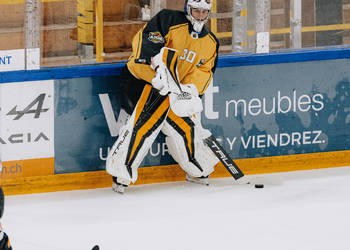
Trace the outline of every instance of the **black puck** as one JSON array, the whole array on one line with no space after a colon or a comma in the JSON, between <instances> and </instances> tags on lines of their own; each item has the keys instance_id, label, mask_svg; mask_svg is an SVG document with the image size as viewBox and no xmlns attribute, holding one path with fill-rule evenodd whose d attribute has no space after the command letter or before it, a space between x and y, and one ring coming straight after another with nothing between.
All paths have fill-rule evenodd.
<instances>
[{"instance_id":1,"label":"black puck","mask_svg":"<svg viewBox=\"0 0 350 250\"><path fill-rule=\"evenodd\" d=\"M255 188L264 188L264 185L262 184L255 184Z\"/></svg>"}]
</instances>

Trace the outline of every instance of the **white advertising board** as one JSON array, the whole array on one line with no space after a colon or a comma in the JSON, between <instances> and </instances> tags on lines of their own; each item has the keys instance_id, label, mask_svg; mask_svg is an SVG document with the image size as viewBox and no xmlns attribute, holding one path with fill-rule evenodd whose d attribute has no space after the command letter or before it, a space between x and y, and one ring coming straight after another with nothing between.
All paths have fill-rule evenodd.
<instances>
[{"instance_id":1,"label":"white advertising board","mask_svg":"<svg viewBox=\"0 0 350 250\"><path fill-rule=\"evenodd\" d=\"M54 157L54 80L48 80L47 81L27 82L8 83L0 85L1 121L1 125L0 144L2 148L2 161L8 161L28 159L43 158Z\"/></svg>"},{"instance_id":2,"label":"white advertising board","mask_svg":"<svg viewBox=\"0 0 350 250\"><path fill-rule=\"evenodd\" d=\"M25 68L25 50L23 49L20 49L16 50L0 50L0 72L18 70L24 70Z\"/></svg>"}]
</instances>

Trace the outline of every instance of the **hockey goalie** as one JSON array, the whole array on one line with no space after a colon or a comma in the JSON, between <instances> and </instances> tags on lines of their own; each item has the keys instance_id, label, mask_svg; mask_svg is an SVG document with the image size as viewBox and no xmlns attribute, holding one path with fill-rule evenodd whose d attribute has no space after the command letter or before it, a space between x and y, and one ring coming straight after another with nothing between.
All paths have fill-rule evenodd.
<instances>
[{"instance_id":1,"label":"hockey goalie","mask_svg":"<svg viewBox=\"0 0 350 250\"><path fill-rule=\"evenodd\" d=\"M209 31L205 25L209 17L211 6L211 0L186 0L184 12L164 9L151 19L135 36L132 43L133 52L121 74L122 81L121 92L121 111L118 119L125 120L125 125L121 128L118 138L109 153L106 163L106 171L113 177L113 190L122 193L129 184L135 182L138 177L138 168L160 131L165 134L168 151L174 159L186 173L186 180L207 184L209 175L213 172L215 166L219 160L202 140L210 136L210 132L202 128L197 114L203 110L201 98L212 79L216 68L219 44L215 36Z\"/></svg>"}]
</instances>

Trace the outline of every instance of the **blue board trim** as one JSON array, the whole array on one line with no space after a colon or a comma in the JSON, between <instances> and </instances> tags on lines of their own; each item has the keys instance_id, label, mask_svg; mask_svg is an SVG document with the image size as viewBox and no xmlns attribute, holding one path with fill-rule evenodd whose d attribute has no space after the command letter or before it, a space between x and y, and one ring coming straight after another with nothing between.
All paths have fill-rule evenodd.
<instances>
[{"instance_id":1,"label":"blue board trim","mask_svg":"<svg viewBox=\"0 0 350 250\"><path fill-rule=\"evenodd\" d=\"M350 58L350 47L326 47L324 48L319 48L316 50L305 49L293 51L288 50L282 50L267 54L242 54L238 55L228 54L222 54L219 58L218 67L229 67L244 66L255 65L272 64L287 63L304 62L311 61L330 60L343 59Z\"/></svg>"},{"instance_id":2,"label":"blue board trim","mask_svg":"<svg viewBox=\"0 0 350 250\"><path fill-rule=\"evenodd\" d=\"M29 81L33 81L55 79L63 79L80 78L96 76L107 76L120 75L121 70L125 63L126 62L115 62L113 63L104 64L84 65L78 65L63 67L43 68L39 70L24 70L18 71L0 72L0 83L16 82Z\"/></svg>"},{"instance_id":3,"label":"blue board trim","mask_svg":"<svg viewBox=\"0 0 350 250\"><path fill-rule=\"evenodd\" d=\"M317 48L317 50L303 49L295 51L287 50L282 50L267 54L230 54L220 54L217 67L231 67L257 65L269 64L290 63L311 61L330 60L343 59L350 58L350 47L326 47L324 48ZM125 61L120 62L113 62L85 65L75 65L51 67L44 67L39 70L31 70L0 72L0 83L31 81L55 79L60 79L79 78L97 76L106 76L119 75L123 66L125 65Z\"/></svg>"}]
</instances>

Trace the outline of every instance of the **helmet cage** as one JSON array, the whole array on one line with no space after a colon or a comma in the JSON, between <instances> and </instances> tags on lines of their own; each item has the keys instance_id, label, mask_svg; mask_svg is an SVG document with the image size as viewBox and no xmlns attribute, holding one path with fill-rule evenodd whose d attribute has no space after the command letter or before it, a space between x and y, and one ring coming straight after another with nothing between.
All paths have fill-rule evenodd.
<instances>
[{"instance_id":1,"label":"helmet cage","mask_svg":"<svg viewBox=\"0 0 350 250\"><path fill-rule=\"evenodd\" d=\"M186 0L185 7L185 13L188 20L192 23L194 31L198 33L200 33L201 32L203 27L208 20L209 18L211 7L211 0ZM208 11L208 15L204 19L200 20L195 19L192 15L192 9L197 9L206 10Z\"/></svg>"}]
</instances>

